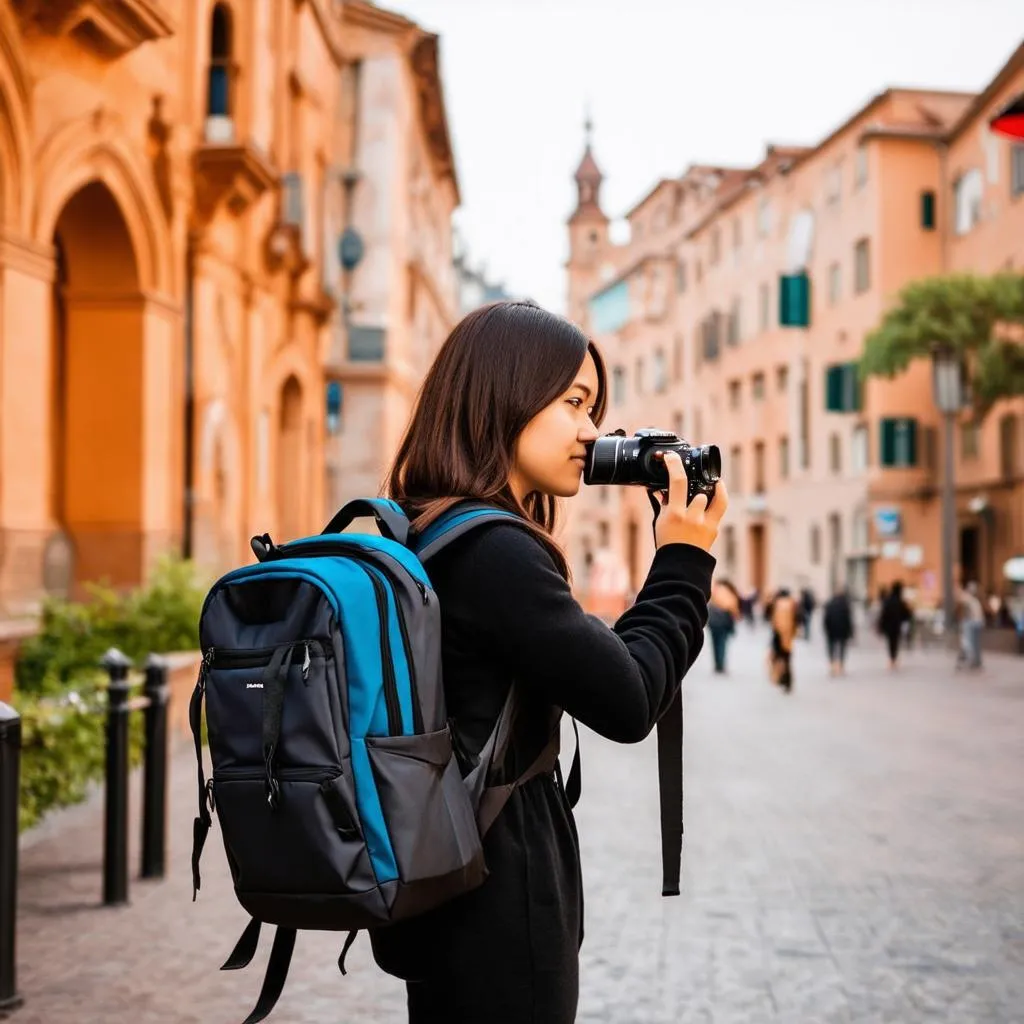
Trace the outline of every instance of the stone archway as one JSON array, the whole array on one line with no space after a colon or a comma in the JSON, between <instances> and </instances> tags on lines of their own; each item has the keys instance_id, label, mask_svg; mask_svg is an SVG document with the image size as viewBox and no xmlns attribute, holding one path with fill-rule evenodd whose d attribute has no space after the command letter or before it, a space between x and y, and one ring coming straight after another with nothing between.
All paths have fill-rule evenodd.
<instances>
[{"instance_id":1,"label":"stone archway","mask_svg":"<svg viewBox=\"0 0 1024 1024\"><path fill-rule=\"evenodd\" d=\"M146 557L145 509L147 480L144 355L146 304L140 285L136 255L124 215L109 188L95 180L81 187L67 200L57 218L53 240L58 259L52 297L52 345L50 401L49 516L56 529L50 548L69 553L74 561L65 567L66 586L60 586L60 565L49 564L53 589L77 592L85 581L105 579L116 585L137 584L144 576Z\"/></svg>"},{"instance_id":2,"label":"stone archway","mask_svg":"<svg viewBox=\"0 0 1024 1024\"><path fill-rule=\"evenodd\" d=\"M303 393L298 378L293 375L287 378L281 390L278 423L277 465L275 474L277 495L277 520L280 540L291 540L304 534L304 502L306 475L305 470L306 464L303 423Z\"/></svg>"}]
</instances>

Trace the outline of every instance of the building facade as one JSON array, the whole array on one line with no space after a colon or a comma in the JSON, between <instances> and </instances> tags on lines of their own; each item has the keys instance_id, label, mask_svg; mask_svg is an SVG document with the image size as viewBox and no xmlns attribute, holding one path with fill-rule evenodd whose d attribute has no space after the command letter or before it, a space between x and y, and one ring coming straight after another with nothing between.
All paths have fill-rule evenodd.
<instances>
[{"instance_id":1,"label":"building facade","mask_svg":"<svg viewBox=\"0 0 1024 1024\"><path fill-rule=\"evenodd\" d=\"M989 132L987 118L1021 86L1020 50L982 95L891 88L877 96L815 147L772 147L754 168L692 166L680 178L661 182L627 214L631 241L620 247L608 242L607 218L593 200L601 179L589 147L577 175L578 205L570 220L569 311L598 340L608 362L611 391L609 427L669 427L693 443L716 443L721 450L732 503L716 549L720 570L742 588L812 587L819 595L844 582L860 597L899 577L935 601L940 578L939 473L930 367L924 360L896 380L859 381L855 369L864 341L902 286L913 279L954 270L990 271L1023 265L1024 257L1019 148ZM1024 545L1023 433L1019 400L999 404L981 426L963 427L978 455L961 460L959 503L962 575L999 591L998 566ZM654 548L646 496L621 488L594 488L578 501L565 535L580 592L608 603L610 562L629 593L641 584Z\"/></svg>"},{"instance_id":2,"label":"building facade","mask_svg":"<svg viewBox=\"0 0 1024 1024\"><path fill-rule=\"evenodd\" d=\"M0 617L31 613L46 594L77 594L90 579L137 585L162 551L185 552L211 573L249 559L248 537L266 531L282 539L317 531L338 499L339 474L353 473L353 491L378 490L385 448L376 453L376 475L356 476L365 448L361 432L392 445L411 385L453 312L448 219L457 196L437 71L437 38L368 4L335 0L96 0L0 0ZM340 272L339 236L353 224L362 236L364 259L348 277ZM373 330L387 330L386 358L351 358L354 348L382 347ZM339 456L332 432L339 419L351 444ZM340 382L349 387L340 410L330 408ZM410 240L396 257L394 237Z\"/></svg>"}]
</instances>

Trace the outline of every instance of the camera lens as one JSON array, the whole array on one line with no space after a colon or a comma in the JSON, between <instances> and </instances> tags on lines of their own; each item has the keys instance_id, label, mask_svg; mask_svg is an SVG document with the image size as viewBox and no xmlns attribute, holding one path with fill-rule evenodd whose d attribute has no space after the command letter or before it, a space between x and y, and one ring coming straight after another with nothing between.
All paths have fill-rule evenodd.
<instances>
[{"instance_id":1,"label":"camera lens","mask_svg":"<svg viewBox=\"0 0 1024 1024\"><path fill-rule=\"evenodd\" d=\"M625 439L622 435L604 435L590 443L588 447L583 479L585 484L610 484L619 482L618 477L622 467L622 451Z\"/></svg>"},{"instance_id":2,"label":"camera lens","mask_svg":"<svg viewBox=\"0 0 1024 1024\"><path fill-rule=\"evenodd\" d=\"M702 482L706 484L716 483L721 477L721 456L719 447L715 445L703 445L699 450L699 457L697 461L697 467Z\"/></svg>"}]
</instances>

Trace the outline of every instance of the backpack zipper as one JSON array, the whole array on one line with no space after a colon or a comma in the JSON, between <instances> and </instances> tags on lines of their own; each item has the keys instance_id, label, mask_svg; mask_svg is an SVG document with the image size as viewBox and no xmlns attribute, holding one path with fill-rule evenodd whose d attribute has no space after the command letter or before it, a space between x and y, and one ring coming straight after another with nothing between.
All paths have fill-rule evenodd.
<instances>
[{"instance_id":1,"label":"backpack zipper","mask_svg":"<svg viewBox=\"0 0 1024 1024\"><path fill-rule=\"evenodd\" d=\"M343 771L336 767L284 767L275 769L275 777L281 780L290 781L329 781L344 775ZM213 774L213 781L265 781L266 774L264 768L250 767L235 767L217 770Z\"/></svg>"},{"instance_id":2,"label":"backpack zipper","mask_svg":"<svg viewBox=\"0 0 1024 1024\"><path fill-rule=\"evenodd\" d=\"M366 572L373 586L378 612L380 652L384 677L383 682L389 735L402 735L401 711L397 689L397 683L389 650L387 626L387 600L384 585L373 572Z\"/></svg>"},{"instance_id":3,"label":"backpack zipper","mask_svg":"<svg viewBox=\"0 0 1024 1024\"><path fill-rule=\"evenodd\" d=\"M263 667L269 663L275 651L282 646L303 649L302 676L304 682L308 680L313 655L329 660L333 660L334 654L333 649L327 649L319 640L309 639L271 647L251 649L222 649L209 648L204 662L211 668L250 668Z\"/></svg>"}]
</instances>

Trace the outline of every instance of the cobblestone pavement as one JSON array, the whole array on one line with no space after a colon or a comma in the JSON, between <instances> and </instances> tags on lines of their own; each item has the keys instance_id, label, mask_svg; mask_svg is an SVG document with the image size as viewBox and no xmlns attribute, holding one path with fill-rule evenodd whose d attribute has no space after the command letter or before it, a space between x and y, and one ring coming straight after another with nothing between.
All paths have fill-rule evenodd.
<instances>
[{"instance_id":1,"label":"cobblestone pavement","mask_svg":"<svg viewBox=\"0 0 1024 1024\"><path fill-rule=\"evenodd\" d=\"M942 654L916 651L891 675L873 639L852 651L848 677L828 679L819 638L798 647L795 691L788 697L764 681L765 634L742 631L730 650L730 675L714 678L706 652L687 681L687 837L682 897L661 898L654 742L621 748L584 733L584 797L578 812L587 892L587 937L583 952L580 1024L854 1024L915 1024L919 1021L1010 1024L1024 1019L1024 660L990 658L984 673L955 675ZM11 1018L14 1024L233 1024L244 1017L256 998L268 949L244 972L217 971L247 919L234 901L218 835L210 838L199 902L191 904L188 860L194 797L193 763L186 746L174 758L170 875L164 883L132 882L130 908L99 908L102 804L98 799L56 816L24 840L20 902L19 986L27 1004ZM272 1020L287 1024L397 1024L405 1020L403 987L374 968L365 942L356 943L345 979L337 973L338 936L300 935L291 977Z\"/></svg>"}]
</instances>

